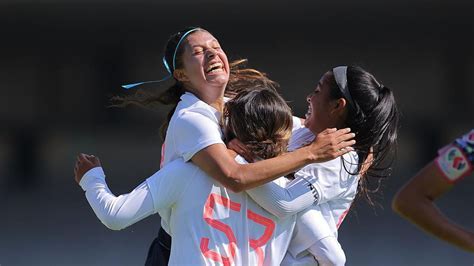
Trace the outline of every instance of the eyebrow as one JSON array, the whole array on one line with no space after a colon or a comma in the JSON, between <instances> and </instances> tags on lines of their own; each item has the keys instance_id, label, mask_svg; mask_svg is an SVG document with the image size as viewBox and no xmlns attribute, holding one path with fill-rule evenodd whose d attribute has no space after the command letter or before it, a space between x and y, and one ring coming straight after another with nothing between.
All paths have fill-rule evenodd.
<instances>
[{"instance_id":1,"label":"eyebrow","mask_svg":"<svg viewBox=\"0 0 474 266\"><path fill-rule=\"evenodd\" d=\"M218 39L213 39L208 42L209 43L215 43L219 44L220 43L216 40ZM197 47L203 47L203 45L198 45L200 44L196 45L192 45L191 48L193 48L193 49Z\"/></svg>"}]
</instances>

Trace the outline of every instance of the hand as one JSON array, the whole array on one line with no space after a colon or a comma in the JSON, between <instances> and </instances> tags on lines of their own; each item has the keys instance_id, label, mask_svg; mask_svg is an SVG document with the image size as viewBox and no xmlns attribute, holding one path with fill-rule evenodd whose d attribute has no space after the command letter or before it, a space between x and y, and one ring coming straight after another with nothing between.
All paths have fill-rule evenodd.
<instances>
[{"instance_id":1,"label":"hand","mask_svg":"<svg viewBox=\"0 0 474 266\"><path fill-rule=\"evenodd\" d=\"M79 184L80 181L85 173L91 169L96 167L100 167L101 165L99 158L94 156L95 155L89 155L81 153L77 157L75 166L74 171L75 181Z\"/></svg>"},{"instance_id":2,"label":"hand","mask_svg":"<svg viewBox=\"0 0 474 266\"><path fill-rule=\"evenodd\" d=\"M241 141L236 138L235 138L230 141L227 144L228 149L235 151L235 152L243 157L247 162L251 163L255 161L255 157L253 153L247 149L247 147Z\"/></svg>"},{"instance_id":3,"label":"hand","mask_svg":"<svg viewBox=\"0 0 474 266\"><path fill-rule=\"evenodd\" d=\"M308 146L310 151L313 155L313 162L323 162L331 160L336 158L350 151L354 150L351 146L357 143L353 139L355 136L355 134L350 132L350 129L348 128L337 130L334 128L330 129L327 129L318 134L314 141Z\"/></svg>"}]
</instances>

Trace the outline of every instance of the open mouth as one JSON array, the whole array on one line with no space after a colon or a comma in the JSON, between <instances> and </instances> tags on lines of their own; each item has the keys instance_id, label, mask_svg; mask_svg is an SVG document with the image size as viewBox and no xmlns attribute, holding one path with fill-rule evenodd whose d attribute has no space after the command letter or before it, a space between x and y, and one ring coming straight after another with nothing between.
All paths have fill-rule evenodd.
<instances>
[{"instance_id":1,"label":"open mouth","mask_svg":"<svg viewBox=\"0 0 474 266\"><path fill-rule=\"evenodd\" d=\"M223 64L221 63L214 63L212 64L205 70L206 74L219 72L223 71Z\"/></svg>"},{"instance_id":2,"label":"open mouth","mask_svg":"<svg viewBox=\"0 0 474 266\"><path fill-rule=\"evenodd\" d=\"M308 109L305 115L307 119L309 117L310 117L312 113L312 109L310 105L309 104Z\"/></svg>"}]
</instances>

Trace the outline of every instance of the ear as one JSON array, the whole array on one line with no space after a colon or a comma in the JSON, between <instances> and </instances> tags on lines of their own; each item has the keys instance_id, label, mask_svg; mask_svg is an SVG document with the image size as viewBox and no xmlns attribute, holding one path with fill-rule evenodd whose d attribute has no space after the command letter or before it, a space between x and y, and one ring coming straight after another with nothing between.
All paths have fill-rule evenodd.
<instances>
[{"instance_id":1,"label":"ear","mask_svg":"<svg viewBox=\"0 0 474 266\"><path fill-rule=\"evenodd\" d=\"M173 73L174 78L181 82L184 82L189 81L189 80L185 73L182 69L176 69Z\"/></svg>"},{"instance_id":2,"label":"ear","mask_svg":"<svg viewBox=\"0 0 474 266\"><path fill-rule=\"evenodd\" d=\"M345 111L347 103L346 99L344 98L340 98L334 101L333 102L331 106L331 113L336 114L341 114Z\"/></svg>"}]
</instances>

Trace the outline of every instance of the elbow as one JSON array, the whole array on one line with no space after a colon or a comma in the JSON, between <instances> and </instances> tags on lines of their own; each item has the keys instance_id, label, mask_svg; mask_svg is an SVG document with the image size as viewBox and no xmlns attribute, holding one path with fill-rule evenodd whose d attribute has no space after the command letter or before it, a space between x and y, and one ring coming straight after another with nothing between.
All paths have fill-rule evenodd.
<instances>
[{"instance_id":1,"label":"elbow","mask_svg":"<svg viewBox=\"0 0 474 266\"><path fill-rule=\"evenodd\" d=\"M396 213L402 216L407 216L410 211L411 207L414 203L407 194L404 190L403 190L396 194L392 201L392 210Z\"/></svg>"},{"instance_id":2,"label":"elbow","mask_svg":"<svg viewBox=\"0 0 474 266\"><path fill-rule=\"evenodd\" d=\"M316 255L316 260L318 261L319 265L336 266L344 266L346 263L346 257L344 252L341 247L337 249L333 250L325 256L317 257Z\"/></svg>"},{"instance_id":3,"label":"elbow","mask_svg":"<svg viewBox=\"0 0 474 266\"><path fill-rule=\"evenodd\" d=\"M343 251L342 254L340 254L331 261L332 262L334 266L344 266L346 263L346 257Z\"/></svg>"},{"instance_id":4,"label":"elbow","mask_svg":"<svg viewBox=\"0 0 474 266\"><path fill-rule=\"evenodd\" d=\"M239 193L244 191L248 189L245 184L243 174L242 176L241 171L237 170L231 171L230 170L223 173L224 177L224 182L221 182L225 187L235 193Z\"/></svg>"},{"instance_id":5,"label":"elbow","mask_svg":"<svg viewBox=\"0 0 474 266\"><path fill-rule=\"evenodd\" d=\"M276 209L272 210L272 214L279 218L280 219L284 219L296 213L294 212L293 212L288 208L284 208L286 207L278 206L281 208L274 208Z\"/></svg>"},{"instance_id":6,"label":"elbow","mask_svg":"<svg viewBox=\"0 0 474 266\"><path fill-rule=\"evenodd\" d=\"M107 228L111 230L118 231L123 229L127 227L126 224L123 223L112 218L102 218L101 221Z\"/></svg>"},{"instance_id":7,"label":"elbow","mask_svg":"<svg viewBox=\"0 0 474 266\"><path fill-rule=\"evenodd\" d=\"M341 249L341 252L340 252L334 256L330 257L329 260L329 265L340 266L344 266L346 263L346 257L343 251Z\"/></svg>"},{"instance_id":8,"label":"elbow","mask_svg":"<svg viewBox=\"0 0 474 266\"><path fill-rule=\"evenodd\" d=\"M232 181L225 185L225 187L235 193L240 193L246 190L244 186L244 185L239 182L233 181Z\"/></svg>"}]
</instances>

